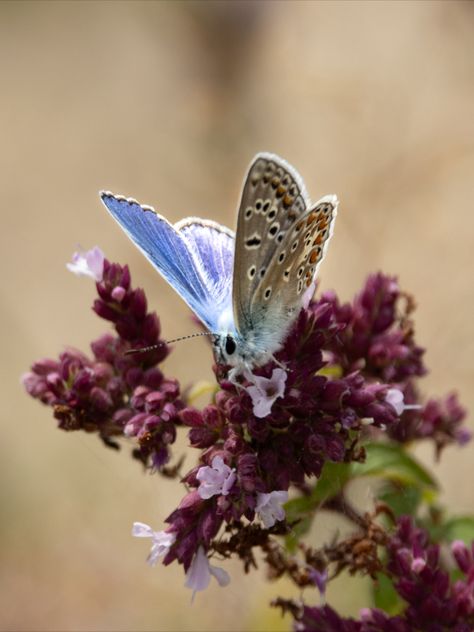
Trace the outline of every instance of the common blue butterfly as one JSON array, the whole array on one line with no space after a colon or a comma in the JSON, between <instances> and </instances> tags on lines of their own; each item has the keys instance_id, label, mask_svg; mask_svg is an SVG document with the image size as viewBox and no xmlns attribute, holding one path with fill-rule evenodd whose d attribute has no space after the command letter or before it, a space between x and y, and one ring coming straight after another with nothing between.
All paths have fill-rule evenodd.
<instances>
[{"instance_id":1,"label":"common blue butterfly","mask_svg":"<svg viewBox=\"0 0 474 632\"><path fill-rule=\"evenodd\" d=\"M214 349L217 362L233 367L228 378L233 379L241 373L266 363L281 346L291 326L303 305L305 296L314 286L315 275L324 256L334 225L338 202L335 195L326 196L312 205L301 177L286 161L271 153L258 153L253 160L245 179L239 208L236 233L212 221L189 217L173 225L151 208L132 200L103 191L101 198L108 210L135 244L188 305L214 336Z\"/></svg>"}]
</instances>

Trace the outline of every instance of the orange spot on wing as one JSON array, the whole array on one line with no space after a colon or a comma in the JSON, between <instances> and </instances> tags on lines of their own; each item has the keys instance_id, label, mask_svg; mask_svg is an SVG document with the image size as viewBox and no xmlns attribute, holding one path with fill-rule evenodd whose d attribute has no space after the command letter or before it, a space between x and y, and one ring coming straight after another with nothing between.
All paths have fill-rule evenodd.
<instances>
[{"instance_id":1,"label":"orange spot on wing","mask_svg":"<svg viewBox=\"0 0 474 632\"><path fill-rule=\"evenodd\" d=\"M308 226L317 219L317 215L315 212L311 212L307 220L306 221L306 226Z\"/></svg>"},{"instance_id":2,"label":"orange spot on wing","mask_svg":"<svg viewBox=\"0 0 474 632\"><path fill-rule=\"evenodd\" d=\"M317 261L319 253L320 252L316 249L311 252L309 260L310 263L313 264Z\"/></svg>"}]
</instances>

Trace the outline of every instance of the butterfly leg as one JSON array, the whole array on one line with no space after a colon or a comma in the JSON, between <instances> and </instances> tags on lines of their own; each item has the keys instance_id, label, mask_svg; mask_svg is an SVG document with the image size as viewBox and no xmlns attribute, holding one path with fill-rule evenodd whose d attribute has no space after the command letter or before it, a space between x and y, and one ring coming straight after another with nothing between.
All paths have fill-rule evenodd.
<instances>
[{"instance_id":1,"label":"butterfly leg","mask_svg":"<svg viewBox=\"0 0 474 632\"><path fill-rule=\"evenodd\" d=\"M228 374L228 379L235 387L245 389L237 380L238 377L242 377L253 383L253 375L251 369L251 364L244 361L237 366L231 369Z\"/></svg>"},{"instance_id":2,"label":"butterfly leg","mask_svg":"<svg viewBox=\"0 0 474 632\"><path fill-rule=\"evenodd\" d=\"M240 388L245 388L238 382L237 378L241 376L244 376L245 371L243 372L241 367L233 367L229 372L227 377L228 379L235 387Z\"/></svg>"},{"instance_id":3,"label":"butterfly leg","mask_svg":"<svg viewBox=\"0 0 474 632\"><path fill-rule=\"evenodd\" d=\"M286 366L286 365L282 363L272 354L269 355L270 359L279 367L287 372L291 370Z\"/></svg>"}]
</instances>

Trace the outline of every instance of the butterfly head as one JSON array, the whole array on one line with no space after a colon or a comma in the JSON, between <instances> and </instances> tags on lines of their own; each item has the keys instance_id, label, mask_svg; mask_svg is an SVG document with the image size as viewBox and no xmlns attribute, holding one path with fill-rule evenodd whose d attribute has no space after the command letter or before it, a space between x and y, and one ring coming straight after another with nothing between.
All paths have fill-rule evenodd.
<instances>
[{"instance_id":1,"label":"butterfly head","mask_svg":"<svg viewBox=\"0 0 474 632\"><path fill-rule=\"evenodd\" d=\"M218 364L222 364L228 366L236 366L242 363L243 359L239 351L238 341L234 335L230 333L216 335L213 342L215 359Z\"/></svg>"}]
</instances>

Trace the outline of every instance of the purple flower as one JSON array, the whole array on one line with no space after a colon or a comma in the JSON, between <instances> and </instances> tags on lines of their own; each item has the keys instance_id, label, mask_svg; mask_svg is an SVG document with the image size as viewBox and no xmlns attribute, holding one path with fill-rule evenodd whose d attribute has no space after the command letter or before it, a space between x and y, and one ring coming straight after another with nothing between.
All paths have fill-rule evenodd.
<instances>
[{"instance_id":1,"label":"purple flower","mask_svg":"<svg viewBox=\"0 0 474 632\"><path fill-rule=\"evenodd\" d=\"M389 383L401 382L412 376L422 376L427 372L421 360L425 350L415 344L413 325L408 317L411 307L402 294L396 278L379 273L369 276L362 290L354 299L352 304L341 305L333 292L325 292L318 304L328 303L332 306L337 320L342 328L340 335L332 342L331 348L335 361L346 375L357 369L361 370L365 375Z\"/></svg>"},{"instance_id":2,"label":"purple flower","mask_svg":"<svg viewBox=\"0 0 474 632\"><path fill-rule=\"evenodd\" d=\"M150 566L154 566L160 558L166 555L176 539L176 535L166 531L155 531L149 526L140 522L134 522L132 530L133 537L152 538L152 546L147 561Z\"/></svg>"},{"instance_id":3,"label":"purple flower","mask_svg":"<svg viewBox=\"0 0 474 632\"><path fill-rule=\"evenodd\" d=\"M253 409L253 414L259 418L263 418L269 415L273 404L277 398L283 397L285 390L285 385L287 377L286 371L280 368L275 368L272 373L271 379L260 376L246 373L245 377L251 382L251 385L246 387L245 389L252 399Z\"/></svg>"},{"instance_id":4,"label":"purple flower","mask_svg":"<svg viewBox=\"0 0 474 632\"><path fill-rule=\"evenodd\" d=\"M165 467L180 426L188 426L191 446L198 449L197 465L181 478L188 492L168 518L166 531L155 531L144 523L134 523L132 535L152 539L148 564L179 562L185 569L187 586L195 592L206 589L213 575L221 586L229 583L227 572L210 564L211 555L237 553L248 569L254 562L253 547L260 546L270 555L274 536L287 530L284 506L291 486L308 494L327 462L346 463L363 460L362 441L379 437L381 430L400 442L429 437L439 449L451 442L465 443L470 435L462 425L465 413L454 396L420 406L417 379L424 374L423 351L415 342L410 305L394 278L379 274L371 276L352 303L340 304L334 293L326 293L315 303L305 294L305 304L277 355L265 365L244 373L241 384L229 381L229 366L214 366L219 386L211 404L200 410L183 407L178 381L163 375L158 365L170 351L160 336L160 323L155 313L149 313L144 290L132 288L129 267L107 262L99 249L76 254L68 269L95 278L98 295L93 306L95 313L112 324L114 331L91 342L92 356L68 348L56 360L37 361L22 379L27 393L52 407L61 429L94 432L109 446L118 447L117 439L130 438L135 441L134 458L168 476L176 475L178 468ZM297 630L338 630L350 632L407 632L413 629L465 631L474 621L474 552L458 541L451 548L462 577L453 583L441 562L439 545L431 543L427 534L405 516L390 539L384 532L379 546L386 544L386 562L376 559L367 574L385 572L406 607L397 618L375 609L365 609L358 621L341 617L328 606L292 608ZM313 582L324 599L328 575L327 564L335 563L325 551L322 557L306 558L300 574L290 564L293 575L305 586ZM285 559L275 553L275 572L281 574ZM363 548L359 546L358 565L365 561ZM258 518L264 526L250 524ZM144 353L128 353L146 347Z\"/></svg>"},{"instance_id":5,"label":"purple flower","mask_svg":"<svg viewBox=\"0 0 474 632\"><path fill-rule=\"evenodd\" d=\"M311 579L314 583L318 589L321 596L322 602L324 603L325 596L328 579L328 573L327 569L320 571L315 568L310 568L308 572Z\"/></svg>"},{"instance_id":6,"label":"purple flower","mask_svg":"<svg viewBox=\"0 0 474 632\"><path fill-rule=\"evenodd\" d=\"M400 442L408 442L419 439L431 439L435 444L438 457L446 446L455 443L462 446L469 442L471 435L470 431L462 425L466 415L466 411L460 404L456 395L452 394L443 399L431 399L423 406L419 407L411 404L414 397L412 384L408 383L405 388L404 396L410 403L404 407L404 415L388 429L390 436Z\"/></svg>"},{"instance_id":7,"label":"purple flower","mask_svg":"<svg viewBox=\"0 0 474 632\"><path fill-rule=\"evenodd\" d=\"M156 365L168 355L168 348L159 338L159 322L155 314L146 312L146 300L142 291L132 289L129 269L104 260L101 279L96 286L100 298L94 302L94 311L114 324L118 335L105 334L91 343L92 358L74 349L66 349L57 360L44 359L32 365L32 369L22 377L23 386L31 396L52 407L60 428L67 431L78 430L96 432L108 446L118 448L117 437L136 436L138 444L134 454L144 463L159 469L169 460L169 447L175 440L179 412L183 406L180 400L179 385L176 380L165 378ZM157 349L141 354L125 355L128 350L155 344ZM99 256L95 252L93 262Z\"/></svg>"},{"instance_id":8,"label":"purple flower","mask_svg":"<svg viewBox=\"0 0 474 632\"><path fill-rule=\"evenodd\" d=\"M206 589L210 583L211 575L214 576L220 586L224 587L228 585L230 581L230 577L226 571L218 567L211 565L205 552L204 548L200 546L186 574L186 579L185 586L193 590L193 594L192 599L194 599L195 593Z\"/></svg>"},{"instance_id":9,"label":"purple flower","mask_svg":"<svg viewBox=\"0 0 474 632\"><path fill-rule=\"evenodd\" d=\"M418 410L422 408L422 406L417 404L404 404L404 394L400 389L392 388L387 391L387 393L385 397L385 401L391 405L399 417L406 410Z\"/></svg>"},{"instance_id":10,"label":"purple flower","mask_svg":"<svg viewBox=\"0 0 474 632\"><path fill-rule=\"evenodd\" d=\"M72 262L65 264L70 271L79 276L89 276L99 283L102 279L104 266L104 255L101 249L97 246L88 251L80 250L74 253L72 257Z\"/></svg>"},{"instance_id":11,"label":"purple flower","mask_svg":"<svg viewBox=\"0 0 474 632\"><path fill-rule=\"evenodd\" d=\"M232 469L225 464L221 456L215 456L212 461L212 467L204 466L199 469L196 475L197 479L200 483L198 490L199 495L203 499L208 499L215 495L227 496L236 479L235 469Z\"/></svg>"},{"instance_id":12,"label":"purple flower","mask_svg":"<svg viewBox=\"0 0 474 632\"><path fill-rule=\"evenodd\" d=\"M461 541L452 542L451 549L462 578L453 580L445 569L440 554L440 546L431 542L427 532L415 526L410 516L402 516L386 546L388 557L385 572L390 578L404 608L398 616L391 616L376 608L363 608L360 612L360 621L339 616L330 606L312 607L291 603L291 611L295 619L294 630L298 632L340 631L355 632L410 632L416 630L439 632L468 632L474 628L474 545L468 547Z\"/></svg>"},{"instance_id":13,"label":"purple flower","mask_svg":"<svg viewBox=\"0 0 474 632\"><path fill-rule=\"evenodd\" d=\"M278 521L284 520L285 516L285 512L282 506L288 499L288 492L283 490L279 491L274 491L270 493L261 493L257 494L257 502L255 508L256 513L262 521L265 528L270 528Z\"/></svg>"},{"instance_id":14,"label":"purple flower","mask_svg":"<svg viewBox=\"0 0 474 632\"><path fill-rule=\"evenodd\" d=\"M311 607L305 606L298 612L294 627L294 632L364 632L360 622L355 621L354 619L341 617L338 613L329 606L326 605L321 607Z\"/></svg>"}]
</instances>

